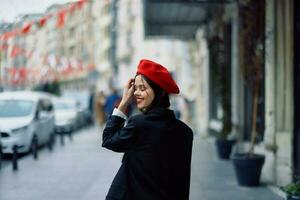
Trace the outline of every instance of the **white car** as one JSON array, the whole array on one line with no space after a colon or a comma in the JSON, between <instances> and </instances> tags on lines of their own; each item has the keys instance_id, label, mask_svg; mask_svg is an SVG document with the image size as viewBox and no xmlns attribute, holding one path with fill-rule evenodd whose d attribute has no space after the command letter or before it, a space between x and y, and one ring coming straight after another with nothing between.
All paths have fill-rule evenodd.
<instances>
[{"instance_id":1,"label":"white car","mask_svg":"<svg viewBox=\"0 0 300 200\"><path fill-rule=\"evenodd\" d=\"M22 153L29 152L33 148L46 144L51 141L52 135L54 132L54 119L53 106L51 100L49 96L45 94L37 92L25 91L15 91L11 92L6 92L0 93L0 127L2 147L3 153L8 154L13 153L13 146L17 145L18 149L18 152Z\"/></svg>"},{"instance_id":2,"label":"white car","mask_svg":"<svg viewBox=\"0 0 300 200\"><path fill-rule=\"evenodd\" d=\"M66 98L70 98L76 100L78 104L77 106L78 112L78 123L79 127L82 127L88 124L91 120L91 114L88 107L89 107L89 98L90 96L88 92L86 91L79 91L81 92L75 91L64 91L62 95L62 97Z\"/></svg>"},{"instance_id":3,"label":"white car","mask_svg":"<svg viewBox=\"0 0 300 200\"><path fill-rule=\"evenodd\" d=\"M77 103L76 101L72 99L62 98L53 98L54 111L55 115L55 132L58 133L69 133L75 130L77 126L78 122L78 114Z\"/></svg>"}]
</instances>

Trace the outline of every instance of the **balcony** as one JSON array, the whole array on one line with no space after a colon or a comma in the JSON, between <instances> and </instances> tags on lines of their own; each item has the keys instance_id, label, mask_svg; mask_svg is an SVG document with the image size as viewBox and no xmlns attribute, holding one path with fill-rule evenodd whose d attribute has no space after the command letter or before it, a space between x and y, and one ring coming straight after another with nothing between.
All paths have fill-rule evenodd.
<instances>
[{"instance_id":1,"label":"balcony","mask_svg":"<svg viewBox=\"0 0 300 200\"><path fill-rule=\"evenodd\" d=\"M184 39L193 39L198 28L200 26L205 23L206 20L209 15L210 9L211 7L219 4L230 3L230 1L226 0L145 0L144 7L144 11L145 37L154 37L161 36L177 38Z\"/></svg>"}]
</instances>

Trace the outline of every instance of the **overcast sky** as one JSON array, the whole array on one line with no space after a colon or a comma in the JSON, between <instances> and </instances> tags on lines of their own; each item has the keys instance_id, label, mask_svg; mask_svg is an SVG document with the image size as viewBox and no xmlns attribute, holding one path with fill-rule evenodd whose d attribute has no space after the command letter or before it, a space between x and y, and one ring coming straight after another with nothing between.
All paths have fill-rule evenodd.
<instances>
[{"instance_id":1,"label":"overcast sky","mask_svg":"<svg viewBox=\"0 0 300 200\"><path fill-rule=\"evenodd\" d=\"M41 13L45 12L46 8L47 8L51 5L57 3L63 3L75 1L76 0L0 0L0 22L13 22L17 15L21 14L36 13Z\"/></svg>"}]
</instances>

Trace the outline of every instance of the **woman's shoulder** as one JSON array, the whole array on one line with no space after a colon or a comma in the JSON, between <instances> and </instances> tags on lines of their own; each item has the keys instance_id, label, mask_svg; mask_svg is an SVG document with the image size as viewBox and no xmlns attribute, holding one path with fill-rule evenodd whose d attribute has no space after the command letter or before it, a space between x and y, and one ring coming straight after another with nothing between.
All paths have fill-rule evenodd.
<instances>
[{"instance_id":1,"label":"woman's shoulder","mask_svg":"<svg viewBox=\"0 0 300 200\"><path fill-rule=\"evenodd\" d=\"M193 135L193 132L191 128L185 123L182 121L178 119L176 119L176 121L178 125L179 126L183 129L184 129L188 132L192 133Z\"/></svg>"}]
</instances>

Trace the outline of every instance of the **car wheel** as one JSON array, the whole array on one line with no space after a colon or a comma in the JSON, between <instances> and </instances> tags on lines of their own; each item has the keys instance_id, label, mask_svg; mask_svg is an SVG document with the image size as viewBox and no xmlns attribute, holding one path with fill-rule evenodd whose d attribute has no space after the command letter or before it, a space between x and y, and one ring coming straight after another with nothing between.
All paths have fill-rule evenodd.
<instances>
[{"instance_id":1,"label":"car wheel","mask_svg":"<svg viewBox=\"0 0 300 200\"><path fill-rule=\"evenodd\" d=\"M37 136L34 136L31 142L31 152L33 155L34 159L37 159L38 157L38 152L37 154L38 150L38 140Z\"/></svg>"},{"instance_id":2,"label":"car wheel","mask_svg":"<svg viewBox=\"0 0 300 200\"><path fill-rule=\"evenodd\" d=\"M51 133L49 137L48 143L48 147L50 151L52 151L54 144L55 140L54 136L55 138L55 134L53 133Z\"/></svg>"},{"instance_id":3,"label":"car wheel","mask_svg":"<svg viewBox=\"0 0 300 200\"><path fill-rule=\"evenodd\" d=\"M0 142L0 170L2 166L2 159L3 157L2 146Z\"/></svg>"}]
</instances>

